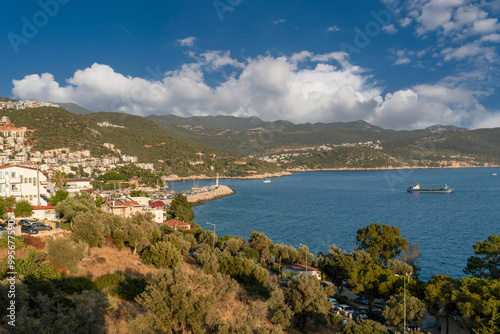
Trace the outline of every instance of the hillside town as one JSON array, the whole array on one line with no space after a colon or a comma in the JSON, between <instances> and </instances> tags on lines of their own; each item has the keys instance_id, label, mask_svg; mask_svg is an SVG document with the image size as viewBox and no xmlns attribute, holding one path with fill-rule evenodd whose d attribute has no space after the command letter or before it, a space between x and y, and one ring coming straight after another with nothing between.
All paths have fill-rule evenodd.
<instances>
[{"instance_id":1,"label":"hillside town","mask_svg":"<svg viewBox=\"0 0 500 334\"><path fill-rule=\"evenodd\" d=\"M33 131L23 127L17 127L11 123L9 118L5 116L0 119L0 197L12 197L17 202L24 200L29 202L33 209L32 218L42 220L54 221L59 219L54 206L49 203L49 198L59 190L64 190L71 195L86 192L92 195L93 199L102 198L104 202L101 208L105 212L113 213L127 218L137 212L151 212L159 225L166 221L166 210L173 194L156 188L141 187L137 179L129 180L131 184L142 190L147 197L130 197L130 189L121 189L121 183L117 182L120 191L94 190L92 184L93 180L90 176L101 175L121 167L132 166L141 170L154 171L153 163L144 163L138 162L137 156L125 155L111 143L106 143L102 145L115 154L103 157L93 157L89 150L75 150L65 147L43 151L34 151L25 139L27 133ZM206 189L201 189L201 192L215 191L214 196L220 196L228 190ZM13 210L7 210L7 218L14 218ZM84 175L74 175L77 170ZM67 177L72 175L76 177Z\"/></svg>"},{"instance_id":2,"label":"hillside town","mask_svg":"<svg viewBox=\"0 0 500 334\"><path fill-rule=\"evenodd\" d=\"M15 110L22 110L30 108L45 107L58 107L60 106L51 102L45 102L26 100L24 101L0 101L0 110L14 109Z\"/></svg>"}]
</instances>

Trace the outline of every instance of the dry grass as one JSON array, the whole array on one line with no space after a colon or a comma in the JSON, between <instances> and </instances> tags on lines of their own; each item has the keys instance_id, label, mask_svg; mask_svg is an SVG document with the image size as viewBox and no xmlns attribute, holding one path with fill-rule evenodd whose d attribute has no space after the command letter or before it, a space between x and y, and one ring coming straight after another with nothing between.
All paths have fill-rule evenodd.
<instances>
[{"instance_id":1,"label":"dry grass","mask_svg":"<svg viewBox=\"0 0 500 334\"><path fill-rule=\"evenodd\" d=\"M109 299L110 303L110 307L107 314L105 318L106 324L106 333L111 334L125 334L129 333L128 329L128 325L140 312L140 307L136 303L123 300L117 297L111 297L110 295Z\"/></svg>"},{"instance_id":2,"label":"dry grass","mask_svg":"<svg viewBox=\"0 0 500 334\"><path fill-rule=\"evenodd\" d=\"M101 248L89 248L90 255L83 259L80 265L80 271L76 274L72 274L72 276L82 276L93 280L96 278L106 274L125 274L135 278L142 277L152 282L154 274L157 270L154 266L142 264L140 257L137 255L133 255L129 248L125 248L120 251L119 250L106 247ZM98 263L97 259L100 257L107 259L104 263Z\"/></svg>"}]
</instances>

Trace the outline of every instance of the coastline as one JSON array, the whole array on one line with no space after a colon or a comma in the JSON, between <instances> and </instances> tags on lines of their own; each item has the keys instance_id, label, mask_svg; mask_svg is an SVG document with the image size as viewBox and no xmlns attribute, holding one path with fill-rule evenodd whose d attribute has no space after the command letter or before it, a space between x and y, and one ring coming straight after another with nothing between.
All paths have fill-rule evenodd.
<instances>
[{"instance_id":1,"label":"coastline","mask_svg":"<svg viewBox=\"0 0 500 334\"><path fill-rule=\"evenodd\" d=\"M283 172L270 173L258 174L246 176L236 177L223 176L219 176L219 179L262 179L274 177L281 177L285 176L294 175L288 171L281 171ZM163 181L170 182L176 181L197 180L214 180L217 178L212 176L207 176L201 173L201 175L185 177L180 177L176 175L175 176L171 175L162 179Z\"/></svg>"},{"instance_id":2,"label":"coastline","mask_svg":"<svg viewBox=\"0 0 500 334\"><path fill-rule=\"evenodd\" d=\"M234 190L224 185L220 185L218 188L208 192L191 195L186 196L188 201L194 205L197 205L202 203L208 201L227 196L234 194ZM170 199L168 200L164 200L165 204L170 205L172 200Z\"/></svg>"},{"instance_id":3,"label":"coastline","mask_svg":"<svg viewBox=\"0 0 500 334\"><path fill-rule=\"evenodd\" d=\"M287 171L294 172L303 172L326 171L383 171L398 170L421 169L450 169L473 168L496 168L500 167L500 165L494 165L482 166L470 165L468 166L445 166L435 167L425 166L403 167L393 167L391 166L387 167L365 168L354 168L350 167L338 168L319 168L315 169L297 168L293 168L287 169Z\"/></svg>"}]
</instances>

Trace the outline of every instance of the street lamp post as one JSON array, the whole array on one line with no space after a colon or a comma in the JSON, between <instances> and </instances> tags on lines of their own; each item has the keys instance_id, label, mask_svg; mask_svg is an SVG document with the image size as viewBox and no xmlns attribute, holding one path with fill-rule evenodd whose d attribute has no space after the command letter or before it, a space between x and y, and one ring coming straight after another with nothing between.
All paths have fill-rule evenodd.
<instances>
[{"instance_id":1,"label":"street lamp post","mask_svg":"<svg viewBox=\"0 0 500 334\"><path fill-rule=\"evenodd\" d=\"M306 276L307 274L307 252L306 250L305 258L306 262L305 260L306 265L306 269L305 267L306 271ZM301 243L300 244L300 245L301 246L306 246Z\"/></svg>"},{"instance_id":2,"label":"street lamp post","mask_svg":"<svg viewBox=\"0 0 500 334\"><path fill-rule=\"evenodd\" d=\"M412 273L405 273L404 277L403 275L394 274L398 277L403 277L404 279L404 327L403 334L407 333L406 332L406 279L407 277L409 281L410 274Z\"/></svg>"},{"instance_id":3,"label":"street lamp post","mask_svg":"<svg viewBox=\"0 0 500 334\"><path fill-rule=\"evenodd\" d=\"M208 222L206 223L214 226L214 234L216 238L216 224L214 223L210 223ZM215 246L215 237L213 240L213 249Z\"/></svg>"}]
</instances>

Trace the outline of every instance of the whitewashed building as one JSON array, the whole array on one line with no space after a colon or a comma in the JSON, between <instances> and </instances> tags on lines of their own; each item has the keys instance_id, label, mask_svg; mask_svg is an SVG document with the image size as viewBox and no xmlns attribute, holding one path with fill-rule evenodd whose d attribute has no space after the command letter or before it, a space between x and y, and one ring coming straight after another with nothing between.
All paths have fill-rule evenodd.
<instances>
[{"instance_id":1,"label":"whitewashed building","mask_svg":"<svg viewBox=\"0 0 500 334\"><path fill-rule=\"evenodd\" d=\"M16 201L25 200L29 201L32 206L46 206L48 202L43 198L49 198L45 187L47 183L47 179L45 175L34 168L23 167L19 166L0 166L0 196L5 197L13 196Z\"/></svg>"},{"instance_id":2,"label":"whitewashed building","mask_svg":"<svg viewBox=\"0 0 500 334\"><path fill-rule=\"evenodd\" d=\"M78 193L84 190L92 189L93 188L91 184L92 180L93 179L87 178L81 178L79 179L68 179L64 180L63 190L64 190L71 194L74 193ZM54 182L49 181L47 187L48 192L52 194L59 190L56 186L56 183Z\"/></svg>"}]
</instances>

